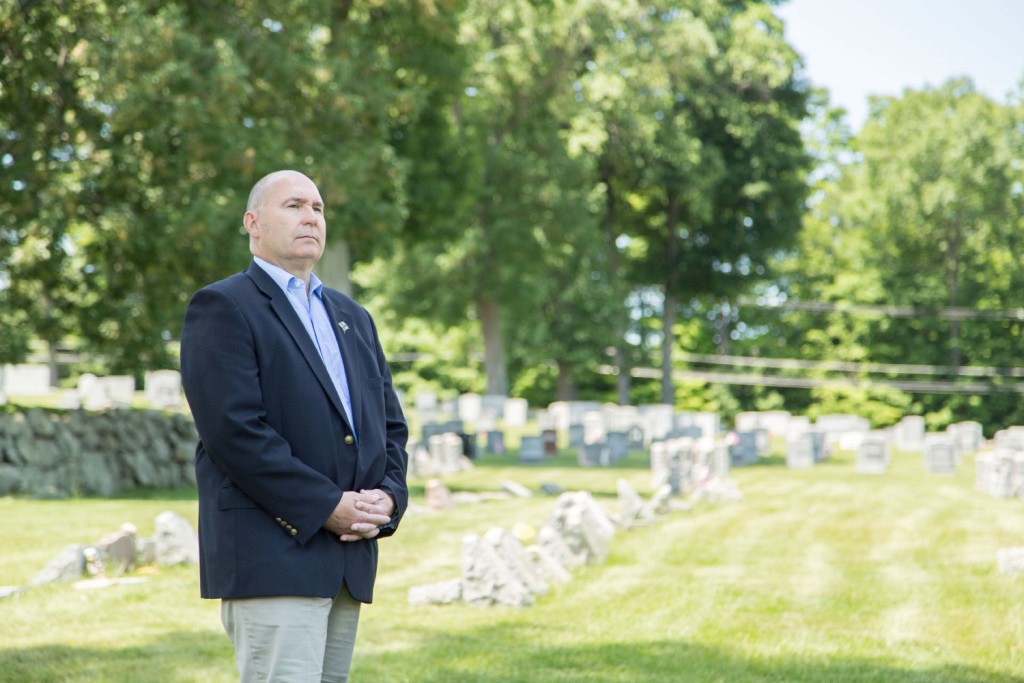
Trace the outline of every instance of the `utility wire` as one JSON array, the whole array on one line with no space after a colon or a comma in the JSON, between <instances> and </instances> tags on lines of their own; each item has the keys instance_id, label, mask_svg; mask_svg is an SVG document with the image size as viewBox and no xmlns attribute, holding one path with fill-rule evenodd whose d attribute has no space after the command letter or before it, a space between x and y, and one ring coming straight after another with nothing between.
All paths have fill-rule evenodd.
<instances>
[{"instance_id":1,"label":"utility wire","mask_svg":"<svg viewBox=\"0 0 1024 683\"><path fill-rule=\"evenodd\" d=\"M759 308L791 310L826 313L831 312L876 315L899 318L910 318L933 317L951 321L982 320L1024 320L1024 309L994 310L982 310L963 307L934 307L854 304L843 302L788 300L781 302L770 302L761 297L739 296L734 301L739 305Z\"/></svg>"}]
</instances>

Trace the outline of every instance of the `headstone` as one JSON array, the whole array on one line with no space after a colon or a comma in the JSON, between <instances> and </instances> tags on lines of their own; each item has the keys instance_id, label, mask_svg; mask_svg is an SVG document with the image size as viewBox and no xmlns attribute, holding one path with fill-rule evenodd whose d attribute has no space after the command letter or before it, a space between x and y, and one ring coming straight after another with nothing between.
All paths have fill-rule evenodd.
<instances>
[{"instance_id":1,"label":"headstone","mask_svg":"<svg viewBox=\"0 0 1024 683\"><path fill-rule=\"evenodd\" d=\"M110 401L104 386L96 376L91 373L84 373L79 377L77 386L81 399L82 408L86 410L104 410L110 406Z\"/></svg>"},{"instance_id":2,"label":"headstone","mask_svg":"<svg viewBox=\"0 0 1024 683\"><path fill-rule=\"evenodd\" d=\"M136 383L134 377L129 375L114 375L99 378L105 392L113 407L130 407L135 397Z\"/></svg>"},{"instance_id":3,"label":"headstone","mask_svg":"<svg viewBox=\"0 0 1024 683\"><path fill-rule=\"evenodd\" d=\"M496 418L504 416L505 410L505 405L508 398L502 395L492 394L484 394L480 400L480 412L492 415Z\"/></svg>"},{"instance_id":4,"label":"headstone","mask_svg":"<svg viewBox=\"0 0 1024 683\"><path fill-rule=\"evenodd\" d=\"M544 455L551 456L557 455L559 451L557 441L557 431L553 429L547 429L542 431L541 435L543 446Z\"/></svg>"},{"instance_id":5,"label":"headstone","mask_svg":"<svg viewBox=\"0 0 1024 683\"><path fill-rule=\"evenodd\" d=\"M523 436L520 443L519 456L520 461L526 463L532 463L544 461L544 448L541 436Z\"/></svg>"},{"instance_id":6,"label":"headstone","mask_svg":"<svg viewBox=\"0 0 1024 683\"><path fill-rule=\"evenodd\" d=\"M529 498L533 496L533 492L526 487L516 482L509 480L503 480L500 485L501 490L511 493L513 496L521 498Z\"/></svg>"},{"instance_id":7,"label":"headstone","mask_svg":"<svg viewBox=\"0 0 1024 683\"><path fill-rule=\"evenodd\" d=\"M608 462L601 463L606 466L613 464L623 459L628 455L629 443L629 437L626 432L610 431L606 433L607 456Z\"/></svg>"},{"instance_id":8,"label":"headstone","mask_svg":"<svg viewBox=\"0 0 1024 683\"><path fill-rule=\"evenodd\" d=\"M172 511L166 511L159 514L156 518L156 529L155 533L156 547L156 559L158 565L198 564L199 553L198 548L198 539L190 524L183 517Z\"/></svg>"},{"instance_id":9,"label":"headstone","mask_svg":"<svg viewBox=\"0 0 1024 683\"><path fill-rule=\"evenodd\" d=\"M595 402L573 401L560 401L552 403L548 406L548 411L554 422L554 428L560 432L567 432L572 425L581 425L584 413L600 410L600 403Z\"/></svg>"},{"instance_id":10,"label":"headstone","mask_svg":"<svg viewBox=\"0 0 1024 683\"><path fill-rule=\"evenodd\" d=\"M859 474L884 474L888 468L890 457L888 441L883 436L869 435L862 439L857 452L856 469Z\"/></svg>"},{"instance_id":11,"label":"headstone","mask_svg":"<svg viewBox=\"0 0 1024 683\"><path fill-rule=\"evenodd\" d=\"M620 508L620 520L623 526L627 528L652 521L654 516L651 510L647 508L643 500L633 487L624 478L618 478L617 483L618 500Z\"/></svg>"},{"instance_id":12,"label":"headstone","mask_svg":"<svg viewBox=\"0 0 1024 683\"><path fill-rule=\"evenodd\" d=\"M562 537L572 553L587 563L603 562L609 551L611 539L615 532L613 523L588 492L563 493L556 503L554 510L544 524L555 529Z\"/></svg>"},{"instance_id":13,"label":"headstone","mask_svg":"<svg viewBox=\"0 0 1024 683\"><path fill-rule=\"evenodd\" d=\"M432 391L420 391L415 395L414 404L417 415L421 423L433 422L437 419L438 407L438 401L437 394Z\"/></svg>"},{"instance_id":14,"label":"headstone","mask_svg":"<svg viewBox=\"0 0 1024 683\"><path fill-rule=\"evenodd\" d=\"M894 447L901 451L908 452L923 452L925 443L925 422L923 416L910 415L902 418L893 428L894 437L893 442Z\"/></svg>"},{"instance_id":15,"label":"headstone","mask_svg":"<svg viewBox=\"0 0 1024 683\"><path fill-rule=\"evenodd\" d=\"M525 550L533 565L535 571L547 581L553 584L564 584L571 580L571 572L565 567L543 547L537 544L526 546Z\"/></svg>"},{"instance_id":16,"label":"headstone","mask_svg":"<svg viewBox=\"0 0 1024 683\"><path fill-rule=\"evenodd\" d=\"M584 427L581 425L571 425L568 429L568 444L570 449L578 448L584 445L585 441L584 439L585 435Z\"/></svg>"},{"instance_id":17,"label":"headstone","mask_svg":"<svg viewBox=\"0 0 1024 683\"><path fill-rule=\"evenodd\" d=\"M530 606L535 602L533 594L523 581L513 573L489 542L474 534L463 536L462 547L462 597L465 602L475 605L491 605L496 604L514 607Z\"/></svg>"},{"instance_id":18,"label":"headstone","mask_svg":"<svg viewBox=\"0 0 1024 683\"><path fill-rule=\"evenodd\" d=\"M532 562L523 547L513 534L502 528L496 527L488 530L484 536L484 541L490 544L497 555L511 571L516 578L535 596L546 594L549 590L549 586L540 573L535 570Z\"/></svg>"},{"instance_id":19,"label":"headstone","mask_svg":"<svg viewBox=\"0 0 1024 683\"><path fill-rule=\"evenodd\" d=\"M674 427L674 406L667 404L646 404L638 407L638 412L642 427L647 438L651 440L665 438Z\"/></svg>"},{"instance_id":20,"label":"headstone","mask_svg":"<svg viewBox=\"0 0 1024 683\"><path fill-rule=\"evenodd\" d=\"M943 475L955 475L957 458L955 442L952 438L943 434L926 434L924 440L924 464L927 471L932 474Z\"/></svg>"},{"instance_id":21,"label":"headstone","mask_svg":"<svg viewBox=\"0 0 1024 683\"><path fill-rule=\"evenodd\" d=\"M730 465L734 467L741 467L756 463L759 457L758 452L758 431L748 431L746 432L734 432L730 435L729 446Z\"/></svg>"},{"instance_id":22,"label":"headstone","mask_svg":"<svg viewBox=\"0 0 1024 683\"><path fill-rule=\"evenodd\" d=\"M136 550L136 532L132 525L126 524L117 532L105 536L98 541L95 547L108 572L118 575L134 567L137 563Z\"/></svg>"},{"instance_id":23,"label":"headstone","mask_svg":"<svg viewBox=\"0 0 1024 683\"><path fill-rule=\"evenodd\" d=\"M144 390L145 397L152 407L158 409L176 409L182 406L182 399L181 376L179 372L174 370L159 370L145 373Z\"/></svg>"},{"instance_id":24,"label":"headstone","mask_svg":"<svg viewBox=\"0 0 1024 683\"><path fill-rule=\"evenodd\" d=\"M28 586L37 586L60 581L72 581L80 579L85 571L85 546L81 544L72 544L67 546L38 573L29 582Z\"/></svg>"},{"instance_id":25,"label":"headstone","mask_svg":"<svg viewBox=\"0 0 1024 683\"><path fill-rule=\"evenodd\" d=\"M526 425L528 417L528 404L525 398L509 398L504 401L503 416L504 423L506 427L521 427Z\"/></svg>"},{"instance_id":26,"label":"headstone","mask_svg":"<svg viewBox=\"0 0 1024 683\"><path fill-rule=\"evenodd\" d=\"M805 469L813 467L816 461L815 454L815 447L813 435L809 432L805 432L795 439L791 439L787 443L786 461L787 465L790 469Z\"/></svg>"},{"instance_id":27,"label":"headstone","mask_svg":"<svg viewBox=\"0 0 1024 683\"><path fill-rule=\"evenodd\" d=\"M503 455L505 452L504 433L500 431L488 431L486 434L486 451L490 454Z\"/></svg>"},{"instance_id":28,"label":"headstone","mask_svg":"<svg viewBox=\"0 0 1024 683\"><path fill-rule=\"evenodd\" d=\"M591 411L583 415L582 420L584 431L584 443L588 444L592 444L600 442L604 440L606 429L604 422L604 417L602 413L597 411Z\"/></svg>"},{"instance_id":29,"label":"headstone","mask_svg":"<svg viewBox=\"0 0 1024 683\"><path fill-rule=\"evenodd\" d=\"M480 395L471 393L460 395L457 400L458 404L458 418L464 422L475 423L480 414L482 402Z\"/></svg>"},{"instance_id":30,"label":"headstone","mask_svg":"<svg viewBox=\"0 0 1024 683\"><path fill-rule=\"evenodd\" d=\"M424 491L426 504L430 509L440 511L454 508L455 504L450 491L444 483L437 479L431 479L426 482Z\"/></svg>"},{"instance_id":31,"label":"headstone","mask_svg":"<svg viewBox=\"0 0 1024 683\"><path fill-rule=\"evenodd\" d=\"M953 438L958 453L974 453L979 449L984 441L982 426L980 423L973 421L964 421L948 425L946 432Z\"/></svg>"},{"instance_id":32,"label":"headstone","mask_svg":"<svg viewBox=\"0 0 1024 683\"><path fill-rule=\"evenodd\" d=\"M52 390L50 383L50 370L47 365L35 364L17 364L15 365L4 365L2 374L3 384L0 388L0 392L8 397L17 396L42 396L49 395Z\"/></svg>"}]
</instances>

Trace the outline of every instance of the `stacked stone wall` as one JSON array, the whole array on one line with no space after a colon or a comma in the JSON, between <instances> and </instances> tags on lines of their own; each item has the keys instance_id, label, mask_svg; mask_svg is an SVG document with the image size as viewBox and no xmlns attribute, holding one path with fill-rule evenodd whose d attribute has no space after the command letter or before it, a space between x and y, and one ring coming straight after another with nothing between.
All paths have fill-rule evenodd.
<instances>
[{"instance_id":1,"label":"stacked stone wall","mask_svg":"<svg viewBox=\"0 0 1024 683\"><path fill-rule=\"evenodd\" d=\"M130 409L116 409L100 412L10 408L0 413L0 495L21 495L41 497L61 497L75 495L107 497L138 488L167 489L195 487L193 460L197 437L193 421L184 414Z\"/></svg>"}]
</instances>

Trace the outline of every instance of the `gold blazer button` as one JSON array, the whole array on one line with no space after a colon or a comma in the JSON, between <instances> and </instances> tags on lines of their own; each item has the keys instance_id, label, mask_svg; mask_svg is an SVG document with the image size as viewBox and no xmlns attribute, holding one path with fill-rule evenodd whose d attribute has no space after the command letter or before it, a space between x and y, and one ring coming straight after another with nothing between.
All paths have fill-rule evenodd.
<instances>
[{"instance_id":1,"label":"gold blazer button","mask_svg":"<svg viewBox=\"0 0 1024 683\"><path fill-rule=\"evenodd\" d=\"M347 435L344 439L345 444L350 445L354 443L354 437L351 435Z\"/></svg>"}]
</instances>

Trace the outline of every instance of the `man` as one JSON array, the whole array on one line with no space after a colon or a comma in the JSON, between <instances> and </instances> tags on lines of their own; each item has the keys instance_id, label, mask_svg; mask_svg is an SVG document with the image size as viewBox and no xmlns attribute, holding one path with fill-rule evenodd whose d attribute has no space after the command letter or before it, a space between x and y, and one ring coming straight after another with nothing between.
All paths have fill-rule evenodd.
<instances>
[{"instance_id":1,"label":"man","mask_svg":"<svg viewBox=\"0 0 1024 683\"><path fill-rule=\"evenodd\" d=\"M407 506L407 427L374 324L368 312L343 293L326 288L311 271L323 253L326 231L323 201L314 182L296 171L279 171L263 178L253 187L243 221L254 258L247 270L197 291L188 305L181 340L182 382L200 437L196 452L202 597L221 599L222 622L232 641L242 681L347 681L361 603L371 603L377 562L377 539L393 534Z\"/></svg>"}]
</instances>

